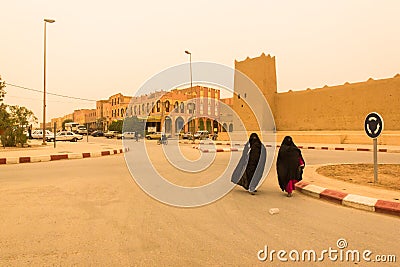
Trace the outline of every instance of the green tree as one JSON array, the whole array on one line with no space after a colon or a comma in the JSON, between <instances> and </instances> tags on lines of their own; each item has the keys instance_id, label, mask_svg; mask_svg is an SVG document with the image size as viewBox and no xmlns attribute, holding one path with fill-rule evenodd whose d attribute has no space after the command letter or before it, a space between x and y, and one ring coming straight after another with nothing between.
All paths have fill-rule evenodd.
<instances>
[{"instance_id":1,"label":"green tree","mask_svg":"<svg viewBox=\"0 0 400 267\"><path fill-rule=\"evenodd\" d=\"M109 129L111 131L119 131L117 132L122 133L123 121L124 120L116 120L114 121L110 124Z\"/></svg>"},{"instance_id":2,"label":"green tree","mask_svg":"<svg viewBox=\"0 0 400 267\"><path fill-rule=\"evenodd\" d=\"M1 141L3 146L9 146L24 145L27 141L27 137L24 132L30 123L37 121L37 119L34 115L33 112L26 108L27 107L12 106L1 104L0 109L0 125Z\"/></svg>"},{"instance_id":3,"label":"green tree","mask_svg":"<svg viewBox=\"0 0 400 267\"><path fill-rule=\"evenodd\" d=\"M6 85L5 86L5 81L2 81L1 76L0 77L0 102L2 102L6 93L6 91L4 89Z\"/></svg>"},{"instance_id":4,"label":"green tree","mask_svg":"<svg viewBox=\"0 0 400 267\"><path fill-rule=\"evenodd\" d=\"M143 136L144 136L145 130L145 121L137 118L137 116L132 116L134 117L129 117L125 118L123 125L123 132L135 132L140 134Z\"/></svg>"}]
</instances>

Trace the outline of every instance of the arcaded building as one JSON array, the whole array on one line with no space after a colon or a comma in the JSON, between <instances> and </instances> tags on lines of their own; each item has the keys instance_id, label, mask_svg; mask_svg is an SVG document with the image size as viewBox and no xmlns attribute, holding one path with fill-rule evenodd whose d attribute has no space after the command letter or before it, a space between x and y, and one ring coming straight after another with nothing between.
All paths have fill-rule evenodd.
<instances>
[{"instance_id":1,"label":"arcaded building","mask_svg":"<svg viewBox=\"0 0 400 267\"><path fill-rule=\"evenodd\" d=\"M177 89L169 91L160 91L149 94L133 97L127 111L127 116L136 116L140 119L146 120L146 131L161 131L173 136L182 132L194 132L198 130L207 130L211 133L214 131L219 131L221 127L218 123L219 115L219 108L220 90L201 86L194 86L193 88Z\"/></svg>"}]
</instances>

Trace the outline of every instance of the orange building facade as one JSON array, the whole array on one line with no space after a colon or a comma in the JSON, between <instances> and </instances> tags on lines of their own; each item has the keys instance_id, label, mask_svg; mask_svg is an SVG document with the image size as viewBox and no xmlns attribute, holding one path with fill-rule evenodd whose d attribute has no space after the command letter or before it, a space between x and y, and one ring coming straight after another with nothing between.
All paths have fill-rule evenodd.
<instances>
[{"instance_id":1,"label":"orange building facade","mask_svg":"<svg viewBox=\"0 0 400 267\"><path fill-rule=\"evenodd\" d=\"M220 130L219 122L219 110L220 90L201 86L194 86L193 88L175 89L168 92L164 91L157 92L132 98L131 103L127 112L127 116L136 116L140 119L146 120L146 131L150 132L152 131L165 132L166 134L174 136L182 132L195 132L199 130L207 130L211 133Z\"/></svg>"}]
</instances>

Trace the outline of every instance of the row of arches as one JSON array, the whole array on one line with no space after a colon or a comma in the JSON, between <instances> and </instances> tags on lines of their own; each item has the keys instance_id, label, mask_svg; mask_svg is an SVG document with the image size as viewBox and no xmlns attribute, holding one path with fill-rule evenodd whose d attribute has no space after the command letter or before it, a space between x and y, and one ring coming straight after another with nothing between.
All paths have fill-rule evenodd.
<instances>
[{"instance_id":1,"label":"row of arches","mask_svg":"<svg viewBox=\"0 0 400 267\"><path fill-rule=\"evenodd\" d=\"M164 132L168 134L175 134L181 132L195 132L198 130L206 130L211 133L215 131L220 132L233 132L233 123L223 123L222 125L216 120L208 118L189 118L186 122L183 117L172 118L166 115L164 122Z\"/></svg>"},{"instance_id":2,"label":"row of arches","mask_svg":"<svg viewBox=\"0 0 400 267\"><path fill-rule=\"evenodd\" d=\"M131 114L134 115L147 115L151 113L159 113L163 111L168 113L169 111L170 113L173 109L177 113L183 113L187 110L190 103L185 104L184 102L180 102L176 101L172 104L173 103L168 100L167 100L163 102L159 100L156 102L139 104L137 105L133 105L133 107L131 107Z\"/></svg>"}]
</instances>

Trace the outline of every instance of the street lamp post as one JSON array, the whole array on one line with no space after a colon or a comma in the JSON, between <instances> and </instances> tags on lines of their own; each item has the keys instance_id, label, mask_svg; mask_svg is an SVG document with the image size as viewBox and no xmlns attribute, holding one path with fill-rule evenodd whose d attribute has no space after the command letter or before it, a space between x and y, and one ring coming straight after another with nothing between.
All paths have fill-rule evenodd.
<instances>
[{"instance_id":1,"label":"street lamp post","mask_svg":"<svg viewBox=\"0 0 400 267\"><path fill-rule=\"evenodd\" d=\"M187 50L184 52L189 55L190 67L190 78L191 90L192 88L192 69L191 56L191 52L190 52Z\"/></svg>"},{"instance_id":2,"label":"street lamp post","mask_svg":"<svg viewBox=\"0 0 400 267\"><path fill-rule=\"evenodd\" d=\"M44 85L43 83L44 87L43 108L43 140L42 145L46 145L46 24L49 23L53 23L56 21L52 19L44 19Z\"/></svg>"},{"instance_id":3,"label":"street lamp post","mask_svg":"<svg viewBox=\"0 0 400 267\"><path fill-rule=\"evenodd\" d=\"M191 95L193 99L193 91L192 74L192 66L191 57L192 53L187 50L185 50L185 53L189 55L190 69L190 81ZM191 105L192 113L192 117L194 117L195 113L195 106L192 99ZM195 121L194 119L193 124L194 124L192 130L191 130L194 135L195 127Z\"/></svg>"}]
</instances>

